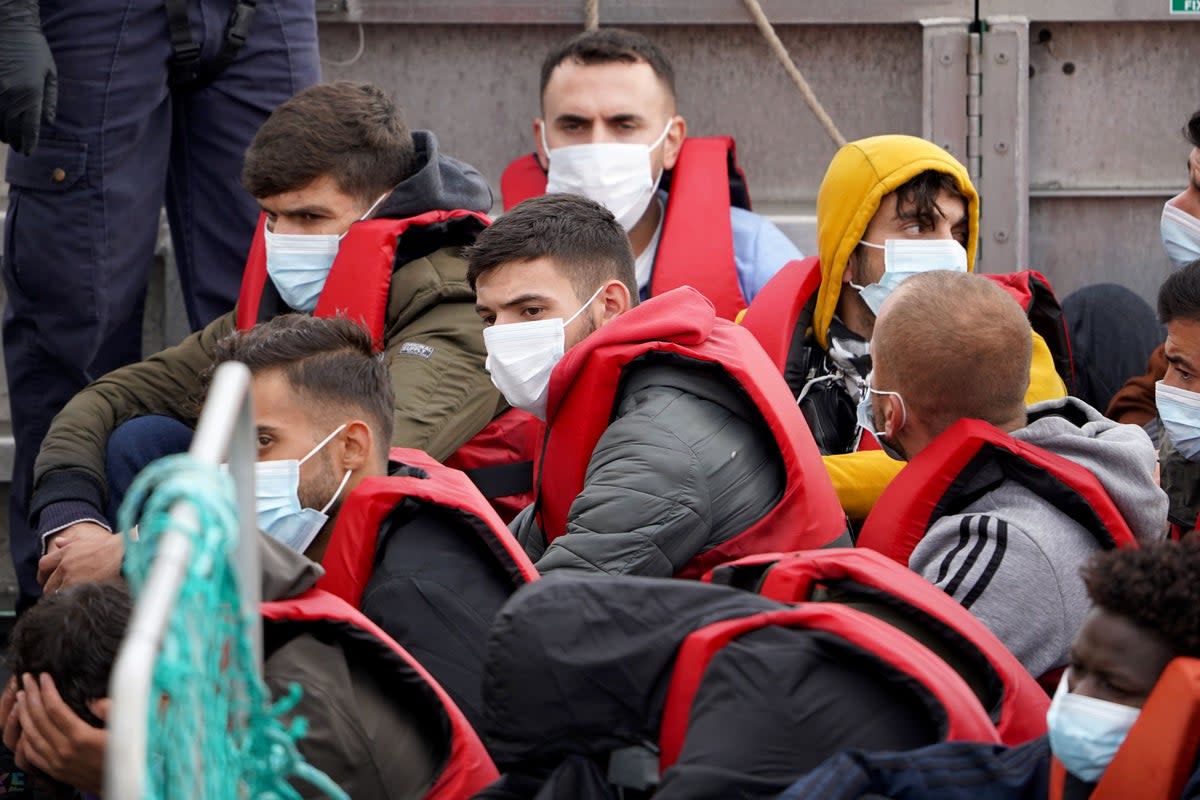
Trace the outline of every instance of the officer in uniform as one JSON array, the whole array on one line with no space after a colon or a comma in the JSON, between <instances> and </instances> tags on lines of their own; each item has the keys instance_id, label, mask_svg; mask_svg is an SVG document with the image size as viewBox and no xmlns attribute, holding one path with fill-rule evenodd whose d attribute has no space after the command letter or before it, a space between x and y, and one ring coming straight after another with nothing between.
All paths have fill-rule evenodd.
<instances>
[{"instance_id":1,"label":"officer in uniform","mask_svg":"<svg viewBox=\"0 0 1200 800\"><path fill-rule=\"evenodd\" d=\"M165 203L190 326L197 330L233 306L259 209L239 183L243 151L276 105L319 79L314 0L0 0L0 140L10 145L6 174L11 189L4 234L3 276L7 292L3 340L16 446L10 513L11 548L21 593L18 608L29 605L39 593L35 570L41 546L26 521L35 458L52 417L87 383L122 365L139 360L145 292L159 228L160 209Z\"/></svg>"}]
</instances>

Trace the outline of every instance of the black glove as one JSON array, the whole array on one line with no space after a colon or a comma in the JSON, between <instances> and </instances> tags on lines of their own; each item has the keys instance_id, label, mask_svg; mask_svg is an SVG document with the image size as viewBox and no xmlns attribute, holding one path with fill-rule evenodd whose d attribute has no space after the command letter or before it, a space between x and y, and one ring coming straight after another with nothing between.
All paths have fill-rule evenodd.
<instances>
[{"instance_id":1,"label":"black glove","mask_svg":"<svg viewBox=\"0 0 1200 800\"><path fill-rule=\"evenodd\" d=\"M56 114L57 84L55 63L41 28L36 0L0 0L0 141L28 156L37 144L41 122L53 123Z\"/></svg>"}]
</instances>

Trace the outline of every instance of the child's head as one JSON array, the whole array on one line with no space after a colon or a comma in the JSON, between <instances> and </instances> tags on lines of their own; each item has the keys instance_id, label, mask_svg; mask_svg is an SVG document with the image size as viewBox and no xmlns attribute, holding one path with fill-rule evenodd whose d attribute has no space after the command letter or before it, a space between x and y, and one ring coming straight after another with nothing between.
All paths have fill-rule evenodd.
<instances>
[{"instance_id":1,"label":"child's head","mask_svg":"<svg viewBox=\"0 0 1200 800\"><path fill-rule=\"evenodd\" d=\"M46 596L19 618L10 636L10 668L13 675L49 673L64 702L85 721L96 727L104 727L104 722L93 712L92 703L107 697L110 673L129 621L132 605L127 588L121 583L91 583L74 586Z\"/></svg>"}]
</instances>

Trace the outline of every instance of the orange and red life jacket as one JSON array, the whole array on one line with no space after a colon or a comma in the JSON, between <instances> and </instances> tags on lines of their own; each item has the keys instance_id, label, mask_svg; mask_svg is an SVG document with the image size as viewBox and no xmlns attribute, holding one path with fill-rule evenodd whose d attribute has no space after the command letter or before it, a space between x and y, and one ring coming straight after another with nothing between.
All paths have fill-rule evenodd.
<instances>
[{"instance_id":1,"label":"orange and red life jacket","mask_svg":"<svg viewBox=\"0 0 1200 800\"><path fill-rule=\"evenodd\" d=\"M1125 739L1090 795L1091 800L1124 800L1128 798L1181 798L1194 771L1200 744L1200 659L1179 657L1171 661L1164 670ZM1063 800L1066 771L1059 759L1053 758L1051 766L1049 800Z\"/></svg>"},{"instance_id":2,"label":"orange and red life jacket","mask_svg":"<svg viewBox=\"0 0 1200 800\"><path fill-rule=\"evenodd\" d=\"M1067 515L1091 533L1103 549L1139 547L1135 535L1100 480L1084 466L1049 451L1013 437L981 420L961 419L937 437L900 471L877 501L860 532L856 545L873 549L905 566L919 543L933 523L963 501L963 478L975 473L979 464L990 459L999 465L1005 476L1021 483Z\"/></svg>"},{"instance_id":3,"label":"orange and red life jacket","mask_svg":"<svg viewBox=\"0 0 1200 800\"><path fill-rule=\"evenodd\" d=\"M780 371L786 372L788 365L805 341L822 278L819 257L811 256L787 264L761 289L741 320L741 324L751 331ZM1068 388L1073 387L1074 371L1067 326L1061 307L1048 280L1039 272L1031 269L1007 274L980 274L1001 286L1017 301L1029 318L1032 329L1046 341L1058 373ZM875 441L864 435L863 440Z\"/></svg>"},{"instance_id":4,"label":"orange and red life jacket","mask_svg":"<svg viewBox=\"0 0 1200 800\"><path fill-rule=\"evenodd\" d=\"M409 219L377 218L354 223L342 240L313 315L320 317L344 316L362 323L371 334L377 351L384 350L389 293L397 255L405 234L434 235L441 229L447 237L460 241L491 224L487 217L475 211L431 211ZM496 418L448 459L450 464L468 473L505 519L510 519L532 500L532 457L542 437L542 421L520 410L511 409ZM278 313L276 308L263 305L269 282L266 261L265 216L261 218L249 252L237 306L236 323L239 330L246 330Z\"/></svg>"},{"instance_id":5,"label":"orange and red life jacket","mask_svg":"<svg viewBox=\"0 0 1200 800\"><path fill-rule=\"evenodd\" d=\"M381 666L380 674L394 674L400 683L409 684L415 680L425 688L445 719L449 737L448 755L433 784L424 796L425 800L458 800L472 795L497 779L498 774L480 739L456 705L429 673L406 651L382 630L345 601L319 588L293 598L261 603L261 614L267 622L298 624L321 636L332 634L340 639L366 641L376 646L370 650Z\"/></svg>"},{"instance_id":6,"label":"orange and red life jacket","mask_svg":"<svg viewBox=\"0 0 1200 800\"><path fill-rule=\"evenodd\" d=\"M908 635L880 620L845 606L820 603L803 603L793 607L723 620L698 629L689 634L678 650L659 728L659 769L661 774L677 762L684 747L693 703L709 665L720 650L738 637L772 626L802 628L830 633L871 654L892 668L910 677L923 693L932 697L945 714L944 741L999 742L999 737L987 714L963 679L931 651Z\"/></svg>"},{"instance_id":7,"label":"orange and red life jacket","mask_svg":"<svg viewBox=\"0 0 1200 800\"><path fill-rule=\"evenodd\" d=\"M514 590L538 577L536 569L505 524L464 473L441 464L423 451L403 448L393 448L390 454L391 460L419 469L425 476L382 476L366 478L347 496L336 517L334 529L322 561L326 573L317 585L357 608L374 568L379 532L384 521L403 500L411 498L461 513L512 581Z\"/></svg>"},{"instance_id":8,"label":"orange and red life jacket","mask_svg":"<svg viewBox=\"0 0 1200 800\"><path fill-rule=\"evenodd\" d=\"M777 443L785 471L786 485L781 500L753 526L693 558L678 575L695 578L719 563L758 552L805 549L827 545L845 532L845 518L803 416L774 366L743 328L716 315L712 304L688 286L648 300L593 333L567 352L551 374L547 414L548 429L535 477L539 523L547 545L565 533L569 508L584 486L584 477L596 444L611 421L624 371L632 362L651 353L720 366L754 404Z\"/></svg>"},{"instance_id":9,"label":"orange and red life jacket","mask_svg":"<svg viewBox=\"0 0 1200 800\"><path fill-rule=\"evenodd\" d=\"M859 601L877 601L889 611L880 618L892 625L893 614L916 624L897 626L924 643L928 640L912 630L925 629L977 677L976 693L1005 744L1015 746L1045 734L1049 699L1041 687L997 637L982 622L943 591L915 573L873 550L862 548L835 548L788 553L762 554L721 565L704 577L705 581L749 589L771 599L787 603L811 603L826 595L830 602L845 603L871 614Z\"/></svg>"}]
</instances>

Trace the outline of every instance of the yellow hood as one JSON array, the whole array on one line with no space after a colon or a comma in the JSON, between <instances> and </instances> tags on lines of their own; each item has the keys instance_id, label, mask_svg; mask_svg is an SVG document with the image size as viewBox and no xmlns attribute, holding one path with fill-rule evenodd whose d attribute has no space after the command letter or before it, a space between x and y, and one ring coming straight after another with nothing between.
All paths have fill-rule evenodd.
<instances>
[{"instance_id":1,"label":"yellow hood","mask_svg":"<svg viewBox=\"0 0 1200 800\"><path fill-rule=\"evenodd\" d=\"M906 135L883 135L848 143L836 153L823 179L817 198L817 235L822 276L812 324L821 347L828 347L828 329L834 314L843 284L843 274L850 257L880 205L882 198L922 172L933 169L951 175L968 201L969 232L967 245L968 269L973 271L977 246L979 207L978 195L969 178L966 168L941 147L920 138Z\"/></svg>"}]
</instances>

